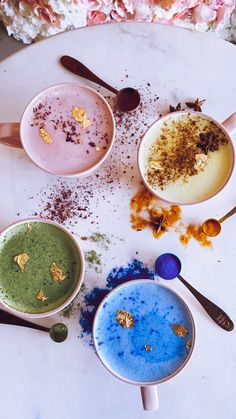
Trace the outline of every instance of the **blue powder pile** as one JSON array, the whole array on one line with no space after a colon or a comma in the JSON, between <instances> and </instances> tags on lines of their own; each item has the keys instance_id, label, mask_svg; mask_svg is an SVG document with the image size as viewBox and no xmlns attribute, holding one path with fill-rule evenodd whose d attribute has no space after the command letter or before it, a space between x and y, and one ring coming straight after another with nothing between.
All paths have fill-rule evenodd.
<instances>
[{"instance_id":1,"label":"blue powder pile","mask_svg":"<svg viewBox=\"0 0 236 419\"><path fill-rule=\"evenodd\" d=\"M93 320L97 309L104 297L108 294L110 290L119 285L123 283L131 280L140 279L155 279L155 272L151 270L145 265L140 261L134 258L127 266L123 267L116 267L112 269L107 278L107 284L105 288L96 287L85 295L84 303L85 306L81 308L80 314L80 318L79 322L82 330L80 337L82 337L85 335L92 335L92 330Z\"/></svg>"}]
</instances>

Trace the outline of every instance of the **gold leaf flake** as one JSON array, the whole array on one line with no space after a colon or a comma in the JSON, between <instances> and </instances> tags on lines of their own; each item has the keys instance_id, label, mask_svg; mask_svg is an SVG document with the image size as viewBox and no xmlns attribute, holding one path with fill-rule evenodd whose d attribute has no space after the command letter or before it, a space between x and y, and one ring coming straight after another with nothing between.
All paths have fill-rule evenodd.
<instances>
[{"instance_id":1,"label":"gold leaf flake","mask_svg":"<svg viewBox=\"0 0 236 419\"><path fill-rule=\"evenodd\" d=\"M63 275L62 270L57 266L55 262L54 261L51 265L50 270L52 276L55 282L56 281L63 281L65 279L65 275Z\"/></svg>"},{"instance_id":2,"label":"gold leaf flake","mask_svg":"<svg viewBox=\"0 0 236 419\"><path fill-rule=\"evenodd\" d=\"M85 115L86 117L86 111L83 109L78 107L74 107L72 111L72 115L74 119L78 122L82 122L84 117Z\"/></svg>"},{"instance_id":3,"label":"gold leaf flake","mask_svg":"<svg viewBox=\"0 0 236 419\"><path fill-rule=\"evenodd\" d=\"M99 152L102 150L101 147L97 146L96 147L96 151Z\"/></svg>"},{"instance_id":4,"label":"gold leaf flake","mask_svg":"<svg viewBox=\"0 0 236 419\"><path fill-rule=\"evenodd\" d=\"M50 144L54 141L52 139L48 133L44 128L40 128L40 135L46 144Z\"/></svg>"},{"instance_id":5,"label":"gold leaf flake","mask_svg":"<svg viewBox=\"0 0 236 419\"><path fill-rule=\"evenodd\" d=\"M134 327L134 320L133 316L127 311L119 310L117 312L116 319L121 326L125 328L130 328Z\"/></svg>"},{"instance_id":6,"label":"gold leaf flake","mask_svg":"<svg viewBox=\"0 0 236 419\"><path fill-rule=\"evenodd\" d=\"M188 333L187 329L182 325L178 324L174 325L176 324L171 324L170 326L173 330L176 335L180 337L186 337Z\"/></svg>"},{"instance_id":7,"label":"gold leaf flake","mask_svg":"<svg viewBox=\"0 0 236 419\"><path fill-rule=\"evenodd\" d=\"M91 124L90 120L87 115L86 115L81 122L81 126L82 128L86 128Z\"/></svg>"},{"instance_id":8,"label":"gold leaf flake","mask_svg":"<svg viewBox=\"0 0 236 419\"><path fill-rule=\"evenodd\" d=\"M191 342L192 341L188 340L186 342L186 348L189 349L191 348Z\"/></svg>"},{"instance_id":9,"label":"gold leaf flake","mask_svg":"<svg viewBox=\"0 0 236 419\"><path fill-rule=\"evenodd\" d=\"M152 346L150 345L144 345L144 347L147 352L151 352L152 350Z\"/></svg>"},{"instance_id":10,"label":"gold leaf flake","mask_svg":"<svg viewBox=\"0 0 236 419\"><path fill-rule=\"evenodd\" d=\"M194 166L194 169L198 171L199 173L199 171L203 171L208 163L208 158L206 154L200 153L201 154L196 154L195 158L196 162Z\"/></svg>"},{"instance_id":11,"label":"gold leaf flake","mask_svg":"<svg viewBox=\"0 0 236 419\"><path fill-rule=\"evenodd\" d=\"M29 258L30 257L26 254L28 253L21 253L23 254L16 255L14 258L14 262L16 262L20 268L21 272L23 272L26 264L28 262Z\"/></svg>"},{"instance_id":12,"label":"gold leaf flake","mask_svg":"<svg viewBox=\"0 0 236 419\"><path fill-rule=\"evenodd\" d=\"M82 128L86 128L91 124L90 120L87 115L86 111L82 108L76 107L74 107L72 111L72 116L76 121L80 123Z\"/></svg>"},{"instance_id":13,"label":"gold leaf flake","mask_svg":"<svg viewBox=\"0 0 236 419\"><path fill-rule=\"evenodd\" d=\"M40 290L37 295L36 298L37 299L41 301L44 301L48 299L48 297L46 297L46 296L42 290Z\"/></svg>"},{"instance_id":14,"label":"gold leaf flake","mask_svg":"<svg viewBox=\"0 0 236 419\"><path fill-rule=\"evenodd\" d=\"M27 225L27 228L29 232L32 231L32 227L33 228L31 224L29 222Z\"/></svg>"}]
</instances>

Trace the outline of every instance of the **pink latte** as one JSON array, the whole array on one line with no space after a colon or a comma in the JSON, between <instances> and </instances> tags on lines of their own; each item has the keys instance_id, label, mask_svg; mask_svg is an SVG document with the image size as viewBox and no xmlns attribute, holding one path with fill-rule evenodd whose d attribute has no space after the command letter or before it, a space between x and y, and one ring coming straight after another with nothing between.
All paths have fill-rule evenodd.
<instances>
[{"instance_id":1,"label":"pink latte","mask_svg":"<svg viewBox=\"0 0 236 419\"><path fill-rule=\"evenodd\" d=\"M114 120L111 109L104 98L94 90L87 87L74 84L63 84L50 87L37 95L27 107L23 115L21 123L21 140L24 147L30 158L41 168L51 173L63 176L76 176L94 169L104 160L110 149L114 138Z\"/></svg>"}]
</instances>

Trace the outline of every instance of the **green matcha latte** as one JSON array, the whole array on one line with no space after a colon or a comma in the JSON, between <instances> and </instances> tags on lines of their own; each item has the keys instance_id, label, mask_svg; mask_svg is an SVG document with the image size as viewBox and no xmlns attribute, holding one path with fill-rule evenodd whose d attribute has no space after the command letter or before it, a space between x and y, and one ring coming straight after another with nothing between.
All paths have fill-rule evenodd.
<instances>
[{"instance_id":1,"label":"green matcha latte","mask_svg":"<svg viewBox=\"0 0 236 419\"><path fill-rule=\"evenodd\" d=\"M34 221L30 221L30 223L19 224L3 232L0 237L0 298L2 302L11 308L22 312L34 314L48 312L62 305L73 293L80 279L82 267L81 260L78 250L74 242L66 232L55 225L46 222Z\"/></svg>"}]
</instances>

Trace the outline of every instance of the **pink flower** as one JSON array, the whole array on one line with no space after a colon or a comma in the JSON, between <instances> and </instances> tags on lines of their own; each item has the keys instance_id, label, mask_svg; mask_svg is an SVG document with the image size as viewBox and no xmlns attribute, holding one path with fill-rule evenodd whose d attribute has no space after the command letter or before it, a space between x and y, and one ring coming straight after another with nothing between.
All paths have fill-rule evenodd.
<instances>
[{"instance_id":1,"label":"pink flower","mask_svg":"<svg viewBox=\"0 0 236 419\"><path fill-rule=\"evenodd\" d=\"M203 3L193 9L192 20L195 24L198 23L207 23L216 19L217 13L205 4Z\"/></svg>"},{"instance_id":2,"label":"pink flower","mask_svg":"<svg viewBox=\"0 0 236 419\"><path fill-rule=\"evenodd\" d=\"M235 5L233 3L232 5L227 7L228 6L219 7L219 9L217 11L216 24L217 26L221 24L223 24L229 19L230 15L234 9L235 7Z\"/></svg>"},{"instance_id":3,"label":"pink flower","mask_svg":"<svg viewBox=\"0 0 236 419\"><path fill-rule=\"evenodd\" d=\"M56 13L54 11L50 5L49 4L45 4L43 0L23 0L23 1L31 6L35 15L40 19L53 26L59 26L60 22L60 16Z\"/></svg>"},{"instance_id":4,"label":"pink flower","mask_svg":"<svg viewBox=\"0 0 236 419\"><path fill-rule=\"evenodd\" d=\"M89 11L87 15L87 24L90 25L94 25L104 23L107 19L107 15L104 13L100 11L96 10L92 11Z\"/></svg>"}]
</instances>

